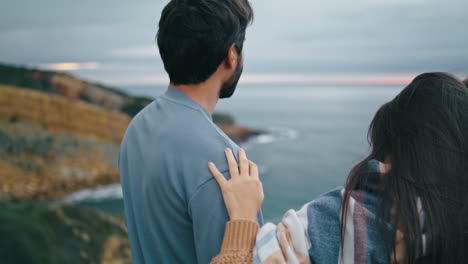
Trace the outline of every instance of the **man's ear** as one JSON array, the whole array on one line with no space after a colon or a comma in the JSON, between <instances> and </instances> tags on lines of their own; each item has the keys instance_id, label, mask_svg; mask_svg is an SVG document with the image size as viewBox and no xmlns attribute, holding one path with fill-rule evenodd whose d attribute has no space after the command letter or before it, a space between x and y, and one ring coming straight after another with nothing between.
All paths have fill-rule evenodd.
<instances>
[{"instance_id":1,"label":"man's ear","mask_svg":"<svg viewBox=\"0 0 468 264\"><path fill-rule=\"evenodd\" d=\"M239 56L237 52L237 49L235 44L232 44L229 49L225 60L226 66L229 69L235 69L237 65L239 62Z\"/></svg>"}]
</instances>

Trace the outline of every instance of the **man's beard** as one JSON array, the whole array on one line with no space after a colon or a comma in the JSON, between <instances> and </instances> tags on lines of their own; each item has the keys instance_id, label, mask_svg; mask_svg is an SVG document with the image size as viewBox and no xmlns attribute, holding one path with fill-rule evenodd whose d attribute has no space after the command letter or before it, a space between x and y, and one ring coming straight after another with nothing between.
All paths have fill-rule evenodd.
<instances>
[{"instance_id":1,"label":"man's beard","mask_svg":"<svg viewBox=\"0 0 468 264\"><path fill-rule=\"evenodd\" d=\"M230 98L234 93L236 89L238 83L243 71L243 63L239 63L236 67L236 68L233 74L229 80L225 82L221 88L219 98L221 99L226 98Z\"/></svg>"}]
</instances>

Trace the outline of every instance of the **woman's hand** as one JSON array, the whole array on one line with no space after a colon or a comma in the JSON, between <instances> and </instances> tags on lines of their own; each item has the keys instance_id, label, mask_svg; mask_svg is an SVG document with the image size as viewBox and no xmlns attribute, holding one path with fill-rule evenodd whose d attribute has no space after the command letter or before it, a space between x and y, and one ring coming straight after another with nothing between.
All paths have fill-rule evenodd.
<instances>
[{"instance_id":1,"label":"woman's hand","mask_svg":"<svg viewBox=\"0 0 468 264\"><path fill-rule=\"evenodd\" d=\"M226 149L225 153L229 167L231 178L230 180L226 180L222 173L219 171L213 163L209 162L209 169L218 183L221 189L226 207L228 211L231 220L249 220L256 221L257 214L263 202L264 196L262 184L259 179L258 170L257 165L251 161L248 160L245 152L243 149L239 149L239 167L230 149Z\"/></svg>"}]
</instances>

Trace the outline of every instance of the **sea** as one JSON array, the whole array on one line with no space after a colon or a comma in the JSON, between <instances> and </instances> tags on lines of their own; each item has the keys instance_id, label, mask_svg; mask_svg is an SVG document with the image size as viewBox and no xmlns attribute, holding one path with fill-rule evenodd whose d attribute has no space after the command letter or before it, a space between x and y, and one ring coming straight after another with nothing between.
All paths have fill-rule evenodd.
<instances>
[{"instance_id":1,"label":"sea","mask_svg":"<svg viewBox=\"0 0 468 264\"><path fill-rule=\"evenodd\" d=\"M304 204L316 198L321 194L344 184L350 169L369 153L369 145L367 139L368 127L375 113L381 105L390 100L402 90L404 86L328 86L320 87L285 85L278 86L246 85L240 84L232 98L219 101L216 111L231 114L239 124L247 127L266 131L266 133L253 138L241 145L246 149L249 158L259 165L265 196L263 210L265 221L278 222L287 210L300 208ZM66 202L75 203L100 209L120 216L124 214L121 185L116 184L95 189L85 190L71 195L65 198ZM163 94L166 88L159 86L137 86L123 88L127 91L152 96Z\"/></svg>"}]
</instances>

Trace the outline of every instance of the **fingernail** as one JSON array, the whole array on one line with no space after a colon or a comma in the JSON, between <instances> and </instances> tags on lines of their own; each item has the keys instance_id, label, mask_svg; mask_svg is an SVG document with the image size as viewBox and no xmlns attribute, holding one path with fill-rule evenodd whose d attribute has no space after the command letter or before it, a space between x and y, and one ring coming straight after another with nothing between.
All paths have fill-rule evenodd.
<instances>
[{"instance_id":1,"label":"fingernail","mask_svg":"<svg viewBox=\"0 0 468 264\"><path fill-rule=\"evenodd\" d=\"M214 163L210 162L208 164L209 167L213 166L213 164Z\"/></svg>"},{"instance_id":2,"label":"fingernail","mask_svg":"<svg viewBox=\"0 0 468 264\"><path fill-rule=\"evenodd\" d=\"M226 152L228 153L232 151L228 148L226 148L225 151Z\"/></svg>"}]
</instances>

